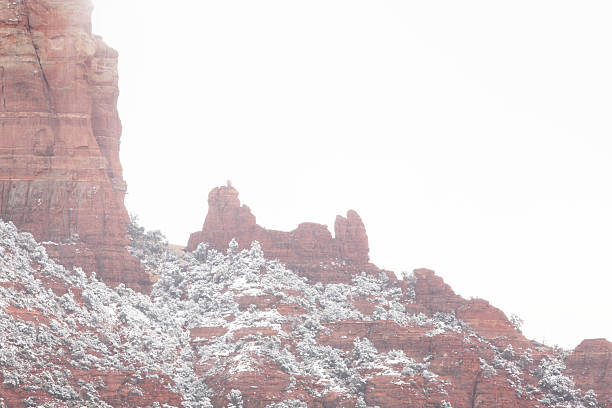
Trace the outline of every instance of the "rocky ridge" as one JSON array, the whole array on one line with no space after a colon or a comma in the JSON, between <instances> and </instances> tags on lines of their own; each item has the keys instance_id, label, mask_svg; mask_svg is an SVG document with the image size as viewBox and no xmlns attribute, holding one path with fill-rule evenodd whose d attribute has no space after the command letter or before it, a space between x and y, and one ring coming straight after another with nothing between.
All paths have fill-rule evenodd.
<instances>
[{"instance_id":1,"label":"rocky ridge","mask_svg":"<svg viewBox=\"0 0 612 408\"><path fill-rule=\"evenodd\" d=\"M359 270L378 271L376 267L369 263L369 243L364 225L358 214L351 209L345 217L338 215L334 226L335 238L325 225L313 223L301 223L295 230L288 232L265 229L256 223L256 219L248 206L242 205L238 197L238 191L229 184L213 189L208 195L208 210L202 230L191 234L187 248L189 252L195 250L200 243L205 242L218 250L224 250L232 239L236 239L241 249L247 247L254 241L259 242L268 257L279 260L302 275L323 282L346 283L351 281L351 274Z\"/></svg>"},{"instance_id":2,"label":"rocky ridge","mask_svg":"<svg viewBox=\"0 0 612 408\"><path fill-rule=\"evenodd\" d=\"M150 285L148 277L139 267L138 261L126 252L128 216L123 201L126 189L119 157L121 126L116 106L118 96L117 53L91 33L91 2L80 0L0 0L0 218L14 222L20 229L31 232L39 241L55 243L48 247L50 253L65 264L82 266L88 273L95 270L102 279L113 285L121 283L147 291Z\"/></svg>"}]
</instances>

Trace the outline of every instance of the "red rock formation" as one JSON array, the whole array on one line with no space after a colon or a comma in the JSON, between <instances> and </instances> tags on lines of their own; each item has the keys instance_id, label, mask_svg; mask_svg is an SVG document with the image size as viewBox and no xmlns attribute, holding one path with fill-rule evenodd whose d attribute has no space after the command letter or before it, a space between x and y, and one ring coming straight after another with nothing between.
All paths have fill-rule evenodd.
<instances>
[{"instance_id":1,"label":"red rock formation","mask_svg":"<svg viewBox=\"0 0 612 408\"><path fill-rule=\"evenodd\" d=\"M241 204L238 198L238 191L229 185L213 189L209 194L208 200L209 208L202 230L191 235L188 244L187 250L192 251L202 242L210 243L216 250L225 251L230 241L234 238L238 241L240 248L248 247L254 240L259 242L268 258L278 259L303 275L315 280L326 282L349 282L351 273L362 270L371 271L379 271L369 261L369 251L368 240L364 225L358 214L352 210L348 211L347 217L337 216L335 223L335 239L326 226L314 223L302 223L294 230L289 232L269 230L259 226L249 207Z\"/></svg>"},{"instance_id":2,"label":"red rock formation","mask_svg":"<svg viewBox=\"0 0 612 408\"><path fill-rule=\"evenodd\" d=\"M573 377L577 385L586 391L592 389L598 395L600 402L608 402L604 407L612 407L612 343L604 339L584 340L573 352L568 358L566 362L567 366L567 373Z\"/></svg>"},{"instance_id":3,"label":"red rock formation","mask_svg":"<svg viewBox=\"0 0 612 408\"><path fill-rule=\"evenodd\" d=\"M53 248L51 252L62 260L66 257L73 264L97 271L98 275L111 284L123 283L134 288L148 288L148 277L139 269L139 263L123 249L127 244L126 231L127 213L123 203L126 188L119 159L119 144L121 126L116 107L118 94L117 79L117 53L91 34L90 15L93 8L89 0L16 0L0 6L0 218L14 222L21 229L33 233L38 240L62 243L77 234L86 250L73 251L79 247ZM89 252L81 258L81 252Z\"/></svg>"},{"instance_id":4,"label":"red rock formation","mask_svg":"<svg viewBox=\"0 0 612 408\"><path fill-rule=\"evenodd\" d=\"M364 225L358 214L354 210L349 210L346 218L339 215L336 218L334 229L335 234L335 238L338 242L340 254L343 259L348 259L354 262L366 264L369 260L369 250L368 239Z\"/></svg>"},{"instance_id":5,"label":"red rock formation","mask_svg":"<svg viewBox=\"0 0 612 408\"><path fill-rule=\"evenodd\" d=\"M528 345L525 338L520 334L502 311L490 305L488 301L481 299L473 299L463 303L456 311L456 314L459 319L465 322L482 335L488 338L495 339L502 338L505 340L512 340L514 344L521 342L526 349Z\"/></svg>"},{"instance_id":6,"label":"red rock formation","mask_svg":"<svg viewBox=\"0 0 612 408\"><path fill-rule=\"evenodd\" d=\"M117 54L90 33L91 3L85 0L17 0L6 3L0 1L0 216L33 233L38 240L58 242L47 245L49 253L70 266L83 266L113 284L123 282L135 288L147 288L149 280L125 250L127 216L123 203L125 188L118 156L121 127L117 112ZM363 393L368 406L395 407L438 407L446 400L456 407L540 407L541 393L518 395L516 373L503 364L522 368L519 380L522 386L537 386L539 378L533 376L540 361L554 352L529 341L516 331L503 313L484 300L464 300L430 270L417 270L410 285L388 273L388 287L400 289L397 299L362 295L349 299L363 316L327 323L317 335L316 341L350 353L357 339L368 338L379 353L401 350L417 362L426 362L438 379L422 375L380 370L365 382ZM259 226L249 208L240 204L237 191L230 186L213 189L209 196L209 210L202 231L192 234L188 249L193 250L203 241L224 252L231 238L237 238L242 249L259 240L268 257L279 259L300 274L320 282L350 282L357 271L382 272L369 262L368 237L360 217L353 211L337 217L334 227L335 238L323 224L303 223L290 232L268 230ZM325 378L301 375L291 376L268 357L252 355L257 358L255 370L232 371L229 360L216 375L207 375L212 361L199 361L195 367L214 391L214 406L227 406L228 390L241 389L246 407L261 408L284 399L300 399L310 407L355 407L355 396L334 392L317 394L326 388ZM61 365L76 378L99 378L108 386L99 394L111 406L148 406L155 402L179 406L182 398L168 390L168 379L163 376L140 379L143 395L133 394L129 384L133 371L79 372L65 361ZM602 339L583 342L566 361L567 372L584 391L592 389L598 394L601 408L612 408L612 344ZM307 310L296 303L300 293L286 291L285 296L235 293L236 315L250 309L275 311L288 318L307 314ZM50 398L43 391L9 387L0 372L0 396L7 407L24 406L24 398L32 396L38 405ZM5 317L35 327L48 324L47 311L7 305ZM279 327L257 324L231 329L242 345L279 334ZM203 345L225 335L231 328L207 326L188 329L193 344ZM58 296L70 293L80 303L84 292L43 274L35 277ZM415 321L409 324L373 317L375 313L390 311L392 301L397 301ZM439 316L437 324L456 317L469 328L437 331L434 324L420 326L417 320ZM23 284L7 281L0 282L0 286L20 293L28 290ZM499 359L510 344L520 360L510 356L507 364ZM289 336L282 336L282 346L295 351L298 344ZM486 376L482 363L498 365L496 375ZM289 321L279 326L289 335L295 328ZM229 323L236 318L233 314L223 318Z\"/></svg>"},{"instance_id":7,"label":"red rock formation","mask_svg":"<svg viewBox=\"0 0 612 408\"><path fill-rule=\"evenodd\" d=\"M456 310L459 305L463 303L463 299L455 294L453 290L438 276L436 276L434 271L426 269L418 269L413 272L416 279L415 290L416 297L419 304L423 305L428 313L443 312L450 312Z\"/></svg>"},{"instance_id":8,"label":"red rock formation","mask_svg":"<svg viewBox=\"0 0 612 408\"><path fill-rule=\"evenodd\" d=\"M317 337L318 343L350 352L356 339L368 338L380 353L399 349L418 359L431 358L431 368L454 386L448 395L424 394L420 390L431 389L418 378L399 381L397 377L377 376L367 382L365 394L368 405L378 405L382 407L430 407L433 401L447 400L455 406L490 407L495 406L536 407L543 396L538 394L525 398L515 391L512 378L497 375L492 377L483 372L481 361L493 362L496 358L490 347L502 351L511 344L517 355L531 354L534 361L522 360L520 364L528 372L534 372L539 362L554 351L530 341L518 332L503 312L481 299L466 300L459 296L431 270L419 269L414 271L413 283L398 280L388 271L389 285L401 288L406 311L418 315L432 316L440 312L454 315L485 339L486 343L475 340L470 341L451 332L434 336L425 329L415 326L403 327L392 321L380 320L350 320L329 324ZM304 223L291 232L272 231L259 226L249 208L241 204L236 190L230 185L213 189L209 196L209 211L202 230L191 235L187 250L194 250L200 242L207 242L216 249L224 252L232 238L237 238L240 248L248 247L252 241L259 241L267 257L279 259L299 274L324 283L349 283L356 272L381 273L379 269L369 263L368 239L362 221L354 211L349 211L346 218L338 216L335 223L335 239L326 227L318 224ZM608 341L584 341L569 358L567 372L584 391L595 389L603 408L611 407L612 378L609 363L612 358L612 346ZM274 401L272 395L289 399L290 394L283 394L286 378L271 363L269 368L259 374L249 373L249 378L232 378L212 386L216 389L242 388L250 406L258 407ZM304 313L300 307L281 304L275 296L245 296L237 298L242 311L252 304L263 310L275 309L284 315ZM361 296L352 299L352 304L365 316L372 316L377 306L377 300ZM239 331L241 341L259 329L255 327ZM538 378L523 376L524 385L538 386ZM355 402L341 399L328 402L329 406L340 406ZM308 399L309 406L327 406L325 401ZM409 284L413 287L414 302L407 298ZM301 379L305 387L312 387L312 379ZM239 383L251 385L252 389L240 387ZM278 376L278 383L265 381ZM225 402L220 399L217 403L220 407Z\"/></svg>"},{"instance_id":9,"label":"red rock formation","mask_svg":"<svg viewBox=\"0 0 612 408\"><path fill-rule=\"evenodd\" d=\"M106 386L98 391L101 398L108 405L114 407L138 407L151 406L154 402L175 406L181 406L182 396L167 390L168 380L165 376L159 375L160 379L144 379L134 383L133 371L104 371L91 370L87 371L70 369L67 364L66 371L75 377L87 378L92 382L100 381ZM42 390L35 391L9 387L3 384L2 372L0 375L0 397L7 408L27 407L23 400L30 398L37 406L52 405L57 402ZM131 392L133 384L144 390L141 395L137 395Z\"/></svg>"}]
</instances>

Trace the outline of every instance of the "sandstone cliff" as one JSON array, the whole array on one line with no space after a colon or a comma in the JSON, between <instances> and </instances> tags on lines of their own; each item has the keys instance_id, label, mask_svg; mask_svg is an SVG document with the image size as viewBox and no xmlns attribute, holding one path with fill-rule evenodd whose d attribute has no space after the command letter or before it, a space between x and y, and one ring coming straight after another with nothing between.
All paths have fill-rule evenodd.
<instances>
[{"instance_id":1,"label":"sandstone cliff","mask_svg":"<svg viewBox=\"0 0 612 408\"><path fill-rule=\"evenodd\" d=\"M95 271L110 284L124 283L130 287L148 289L148 277L140 270L138 261L126 252L127 239L126 234L127 213L123 203L126 188L119 159L121 125L116 107L118 94L117 77L117 53L92 34L90 24L91 2L84 0L1 0L0 5L0 217L33 234L38 240L70 245L54 245L48 249L66 263L84 267L88 271Z\"/></svg>"}]
</instances>

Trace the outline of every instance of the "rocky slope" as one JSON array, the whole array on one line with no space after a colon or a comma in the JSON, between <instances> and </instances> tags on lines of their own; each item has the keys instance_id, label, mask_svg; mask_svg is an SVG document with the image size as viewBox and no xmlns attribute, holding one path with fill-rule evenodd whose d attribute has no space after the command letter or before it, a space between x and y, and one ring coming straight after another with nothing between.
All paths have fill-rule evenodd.
<instances>
[{"instance_id":1,"label":"rocky slope","mask_svg":"<svg viewBox=\"0 0 612 408\"><path fill-rule=\"evenodd\" d=\"M77 270L69 270L53 262L29 234L19 233L14 226L0 221L0 396L5 407L40 406L143 406L228 407L534 407L612 407L609 397L609 343L598 341L580 347L571 354L526 340L502 312L482 300L462 300L432 271L419 270L399 280L385 273L353 273L350 283L321 283L298 275L276 260L268 260L257 242L240 252L237 241L231 241L224 255L204 243L180 257L167 249L160 235L132 226L131 250L160 275L149 297L123 287L113 288Z\"/></svg>"},{"instance_id":2,"label":"rocky slope","mask_svg":"<svg viewBox=\"0 0 612 408\"><path fill-rule=\"evenodd\" d=\"M146 406L156 402L178 406L184 397L166 387L173 382L164 373L183 369L174 349L163 350L146 345L153 326L145 319L146 323L138 323L141 312L140 304L151 304L148 297L122 288L114 290L92 277L88 278L80 269L68 270L49 259L44 248L36 243L30 234L18 232L14 225L0 221L0 407L48 406ZM182 345L180 335L170 329L154 335L168 347ZM160 330L165 322L158 321Z\"/></svg>"},{"instance_id":3,"label":"rocky slope","mask_svg":"<svg viewBox=\"0 0 612 408\"><path fill-rule=\"evenodd\" d=\"M64 263L82 266L89 272L95 270L102 279L112 284L124 283L130 287L148 289L148 277L139 268L138 262L125 251L127 214L123 202L126 188L119 159L119 144L121 126L116 107L118 94L117 79L117 53L91 34L90 17L92 6L88 0L0 0L0 218L14 222L20 228L33 234L39 240L57 243L50 251Z\"/></svg>"}]
</instances>

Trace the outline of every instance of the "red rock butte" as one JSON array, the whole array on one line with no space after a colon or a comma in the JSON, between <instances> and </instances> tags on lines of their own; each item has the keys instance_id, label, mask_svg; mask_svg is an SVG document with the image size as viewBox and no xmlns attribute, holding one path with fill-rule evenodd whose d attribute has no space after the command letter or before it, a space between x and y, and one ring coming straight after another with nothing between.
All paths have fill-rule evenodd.
<instances>
[{"instance_id":1,"label":"red rock butte","mask_svg":"<svg viewBox=\"0 0 612 408\"><path fill-rule=\"evenodd\" d=\"M202 230L191 234L187 248L191 252L201 243L206 242L219 251L225 251L230 241L235 238L241 249L250 246L253 241L258 241L268 258L277 259L288 265L297 272L314 280L326 282L350 282L350 273L362 270L367 271L378 270L375 266L369 263L369 250L368 239L364 225L358 214L352 210L348 211L347 216L337 216L334 227L335 238L325 225L313 223L301 223L295 230L287 232L266 229L258 225L249 207L240 203L238 191L229 184L213 189L208 195L208 212Z\"/></svg>"},{"instance_id":2,"label":"red rock butte","mask_svg":"<svg viewBox=\"0 0 612 408\"><path fill-rule=\"evenodd\" d=\"M119 159L121 125L116 106L118 96L117 53L91 32L92 2L80 0L32 0L8 2L0 8L0 217L33 234L37 240L61 244L72 238L72 245L48 245L49 252L65 264L81 266L87 271L95 270L102 279L111 284L123 283L131 287L146 290L150 284L148 277L140 268L139 262L124 249L128 242L126 233L127 213L123 203L126 188Z\"/></svg>"}]
</instances>

